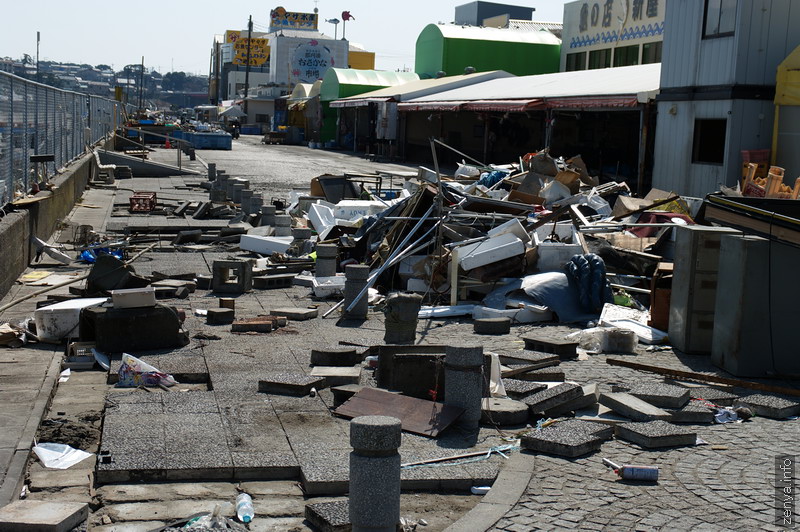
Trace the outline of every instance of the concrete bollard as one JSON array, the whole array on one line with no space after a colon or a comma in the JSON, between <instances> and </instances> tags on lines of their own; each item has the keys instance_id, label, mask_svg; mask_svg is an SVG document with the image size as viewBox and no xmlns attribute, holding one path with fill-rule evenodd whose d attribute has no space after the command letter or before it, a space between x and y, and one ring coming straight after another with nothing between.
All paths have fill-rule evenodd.
<instances>
[{"instance_id":1,"label":"concrete bollard","mask_svg":"<svg viewBox=\"0 0 800 532\"><path fill-rule=\"evenodd\" d=\"M350 319L366 319L368 314L368 294L364 293L352 310L348 312L347 309L356 299L361 292L367 285L370 270L368 265L348 265L345 269L344 308L344 317Z\"/></svg>"},{"instance_id":2,"label":"concrete bollard","mask_svg":"<svg viewBox=\"0 0 800 532\"><path fill-rule=\"evenodd\" d=\"M215 163L208 163L208 169L207 167L208 177L208 181L212 181L216 180L217 176L216 165Z\"/></svg>"},{"instance_id":3,"label":"concrete bollard","mask_svg":"<svg viewBox=\"0 0 800 532\"><path fill-rule=\"evenodd\" d=\"M276 207L273 205L263 205L261 208L261 226L275 226L276 211Z\"/></svg>"},{"instance_id":4,"label":"concrete bollard","mask_svg":"<svg viewBox=\"0 0 800 532\"><path fill-rule=\"evenodd\" d=\"M418 315L422 301L422 295L408 292L395 292L387 296L384 312L386 317L384 343L413 344L416 338L416 329L418 321Z\"/></svg>"},{"instance_id":5,"label":"concrete bollard","mask_svg":"<svg viewBox=\"0 0 800 532\"><path fill-rule=\"evenodd\" d=\"M291 215L276 215L274 218L275 236L291 236Z\"/></svg>"},{"instance_id":6,"label":"concrete bollard","mask_svg":"<svg viewBox=\"0 0 800 532\"><path fill-rule=\"evenodd\" d=\"M353 532L396 532L400 520L401 460L398 452L401 442L401 422L397 418L385 416L359 416L350 422L350 442L353 450L350 454L349 516Z\"/></svg>"},{"instance_id":7,"label":"concrete bollard","mask_svg":"<svg viewBox=\"0 0 800 532\"><path fill-rule=\"evenodd\" d=\"M242 196L242 192L246 187L244 183L237 182L233 185L232 190L232 198L233 203L237 204L241 203Z\"/></svg>"},{"instance_id":8,"label":"concrete bollard","mask_svg":"<svg viewBox=\"0 0 800 532\"><path fill-rule=\"evenodd\" d=\"M482 346L466 347L447 346L445 352L445 404L457 406L465 410L459 419L458 423L463 429L477 431L481 415L481 406L483 387L483 377L482 370L484 359Z\"/></svg>"},{"instance_id":9,"label":"concrete bollard","mask_svg":"<svg viewBox=\"0 0 800 532\"><path fill-rule=\"evenodd\" d=\"M315 273L315 277L328 277L335 276L337 263L338 250L338 246L334 244L317 244L316 249L317 254L316 258Z\"/></svg>"},{"instance_id":10,"label":"concrete bollard","mask_svg":"<svg viewBox=\"0 0 800 532\"><path fill-rule=\"evenodd\" d=\"M263 198L262 193L254 191L253 196L250 201L250 212L254 214L261 214L263 205Z\"/></svg>"},{"instance_id":11,"label":"concrete bollard","mask_svg":"<svg viewBox=\"0 0 800 532\"><path fill-rule=\"evenodd\" d=\"M229 177L228 175L221 171L217 171L217 176L214 182L213 187L214 189L223 191L227 192L227 184Z\"/></svg>"},{"instance_id":12,"label":"concrete bollard","mask_svg":"<svg viewBox=\"0 0 800 532\"><path fill-rule=\"evenodd\" d=\"M251 214L251 201L254 193L255 192L249 189L243 189L240 194L240 201L239 201L242 212L247 215Z\"/></svg>"}]
</instances>

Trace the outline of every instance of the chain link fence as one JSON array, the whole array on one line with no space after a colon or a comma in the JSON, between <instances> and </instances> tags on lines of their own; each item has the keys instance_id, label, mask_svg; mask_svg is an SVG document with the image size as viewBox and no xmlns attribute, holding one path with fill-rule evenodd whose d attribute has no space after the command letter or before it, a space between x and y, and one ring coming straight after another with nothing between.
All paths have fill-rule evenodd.
<instances>
[{"instance_id":1,"label":"chain link fence","mask_svg":"<svg viewBox=\"0 0 800 532\"><path fill-rule=\"evenodd\" d=\"M0 72L0 207L13 200L15 193L29 190L32 184L51 177L70 162L84 154L87 146L93 144L114 131L115 126L123 122L123 104L109 99L58 89L27 80L4 72ZM32 155L52 155L55 162L32 163L30 159Z\"/></svg>"}]
</instances>

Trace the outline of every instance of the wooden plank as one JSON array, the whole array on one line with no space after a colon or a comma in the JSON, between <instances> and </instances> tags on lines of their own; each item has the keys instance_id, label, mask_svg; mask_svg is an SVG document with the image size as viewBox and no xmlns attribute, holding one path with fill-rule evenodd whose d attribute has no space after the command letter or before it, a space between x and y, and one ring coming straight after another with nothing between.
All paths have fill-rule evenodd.
<instances>
[{"instance_id":1,"label":"wooden plank","mask_svg":"<svg viewBox=\"0 0 800 532\"><path fill-rule=\"evenodd\" d=\"M546 360L544 361L505 371L502 372L501 377L504 378L508 378L512 377L532 371L548 367L561 365L559 360Z\"/></svg>"},{"instance_id":2,"label":"wooden plank","mask_svg":"<svg viewBox=\"0 0 800 532\"><path fill-rule=\"evenodd\" d=\"M625 367L641 371L703 382L716 383L743 388L794 396L800 396L800 390L741 380L678 370L636 363L618 359L613 359L609 358L605 361L610 365Z\"/></svg>"},{"instance_id":3,"label":"wooden plank","mask_svg":"<svg viewBox=\"0 0 800 532\"><path fill-rule=\"evenodd\" d=\"M400 419L403 430L423 436L435 438L455 421L463 413L463 409L454 406L400 395L374 388L364 388L333 411L337 415L348 418L353 418L365 415L381 415L394 417Z\"/></svg>"}]
</instances>

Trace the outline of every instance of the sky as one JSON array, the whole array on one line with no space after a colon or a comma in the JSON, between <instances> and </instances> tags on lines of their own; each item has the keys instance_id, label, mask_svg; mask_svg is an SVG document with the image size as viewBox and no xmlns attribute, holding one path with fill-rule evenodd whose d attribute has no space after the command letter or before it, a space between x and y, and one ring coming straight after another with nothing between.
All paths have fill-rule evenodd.
<instances>
[{"instance_id":1,"label":"sky","mask_svg":"<svg viewBox=\"0 0 800 532\"><path fill-rule=\"evenodd\" d=\"M8 4L3 11L12 15L0 32L0 57L21 58L24 52L36 59L36 31L41 33L39 60L111 65L118 71L128 64L139 64L144 55L145 66L162 72L179 71L196 74L208 74L213 37L229 29L246 29L248 16L253 15L254 31L264 30L268 26L270 10L282 5L287 11L312 12L315 6L319 8L320 30L329 36L334 36L334 25L324 21L333 18L342 19L341 12L347 9L355 19L346 23L346 38L376 53L376 69L391 70L414 67L414 51L417 37L426 24L453 21L455 6L465 4L470 0L409 0L397 1L375 0L276 0L272 3L254 2L226 2L218 0L141 0L127 4L106 0L26 0L0 0L0 6ZM535 8L534 20L562 22L564 0L525 0L502 2ZM24 7L25 13L14 14L11 2ZM342 24L338 25L338 37L342 38Z\"/></svg>"}]
</instances>

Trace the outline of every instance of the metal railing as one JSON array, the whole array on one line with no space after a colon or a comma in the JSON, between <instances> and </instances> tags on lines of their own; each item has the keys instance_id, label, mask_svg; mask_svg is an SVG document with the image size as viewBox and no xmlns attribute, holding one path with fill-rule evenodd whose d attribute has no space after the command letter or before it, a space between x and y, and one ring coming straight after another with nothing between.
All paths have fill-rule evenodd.
<instances>
[{"instance_id":1,"label":"metal railing","mask_svg":"<svg viewBox=\"0 0 800 532\"><path fill-rule=\"evenodd\" d=\"M114 131L117 125L123 123L123 104L109 99L55 88L18 77L4 72L0 72L0 207L12 201L16 191L28 191L32 184L52 177L70 162L84 154L87 148ZM36 164L30 162L30 155L53 154L54 162Z\"/></svg>"}]
</instances>

